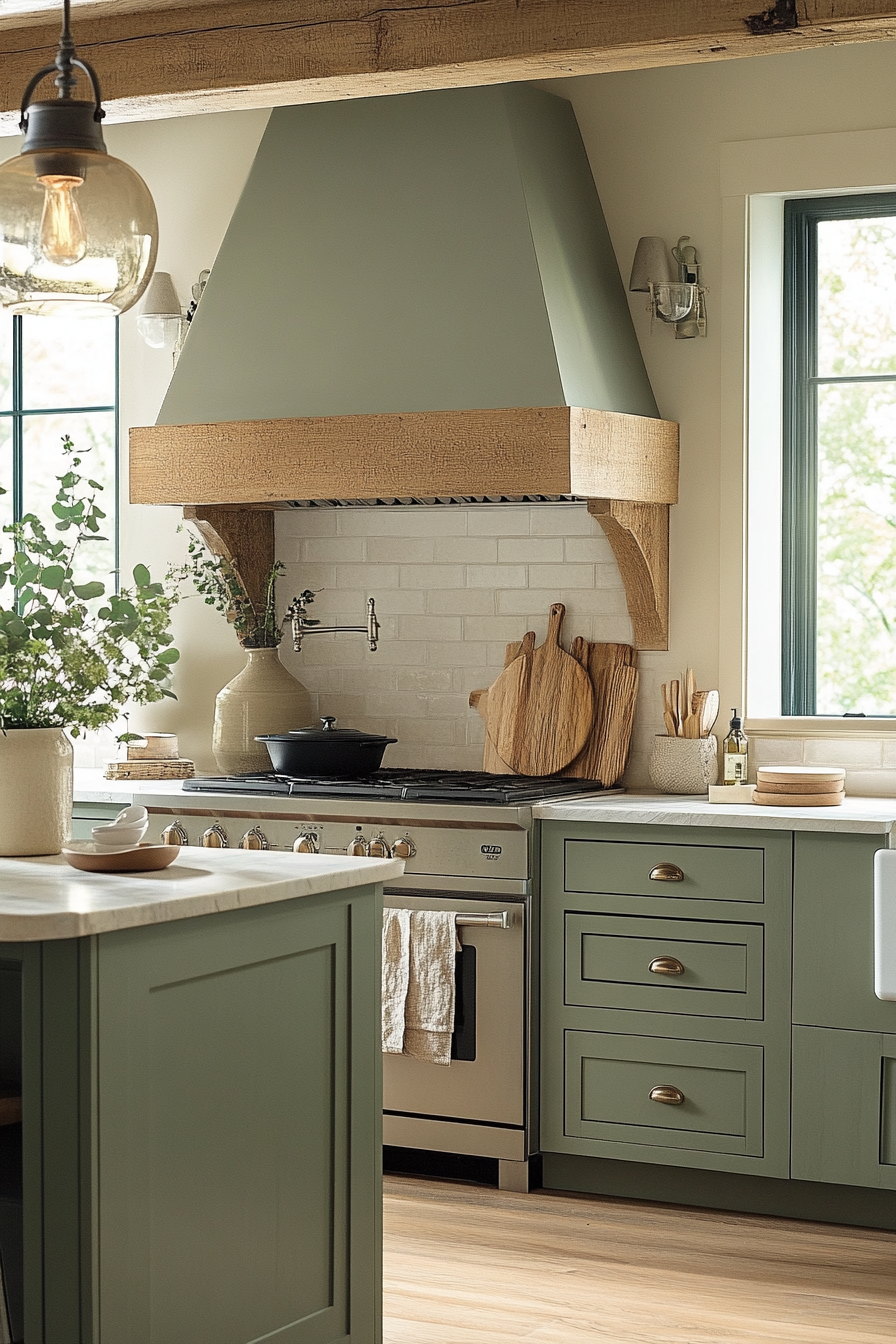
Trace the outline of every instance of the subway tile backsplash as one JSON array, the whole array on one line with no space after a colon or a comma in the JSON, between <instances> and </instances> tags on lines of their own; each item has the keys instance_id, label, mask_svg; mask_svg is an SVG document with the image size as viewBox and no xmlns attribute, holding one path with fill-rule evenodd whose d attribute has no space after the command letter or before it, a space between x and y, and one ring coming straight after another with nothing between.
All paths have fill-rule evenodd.
<instances>
[{"instance_id":1,"label":"subway tile backsplash","mask_svg":"<svg viewBox=\"0 0 896 1344\"><path fill-rule=\"evenodd\" d=\"M631 627L620 576L608 541L583 504L525 506L418 507L301 510L276 514L276 552L288 570L278 589L286 597L305 588L321 589L310 613L326 623L360 624L364 619L366 598L374 595L384 635L378 651L370 654L361 635L311 636L298 656L283 642L284 663L310 690L320 713L333 713L348 726L367 728L399 738L386 757L387 765L459 769L481 769L484 724L467 703L470 690L491 684L503 666L505 644L533 629L540 643L546 633L549 605L559 599L566 605L565 644L578 634L590 639L631 641Z\"/></svg>"}]
</instances>

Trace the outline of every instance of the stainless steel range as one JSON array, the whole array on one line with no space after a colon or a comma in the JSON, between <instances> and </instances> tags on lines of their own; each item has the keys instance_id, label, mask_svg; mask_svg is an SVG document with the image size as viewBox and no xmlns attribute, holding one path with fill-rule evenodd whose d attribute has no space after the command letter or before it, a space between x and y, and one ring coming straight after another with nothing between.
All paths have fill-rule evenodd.
<instances>
[{"instance_id":1,"label":"stainless steel range","mask_svg":"<svg viewBox=\"0 0 896 1344\"><path fill-rule=\"evenodd\" d=\"M150 839L166 838L184 844L402 857L406 864L404 876L384 893L386 905L456 910L462 949L457 964L457 1006L451 1065L447 1068L404 1056L384 1055L384 1143L396 1146L497 1158L502 1189L528 1189L528 1158L539 1149L532 1104L537 1084L533 1000L537 919L532 805L547 798L601 791L600 785L576 779L538 779L477 773L382 769L362 779L302 778L265 774L189 780L176 791L141 796L151 815Z\"/></svg>"}]
</instances>

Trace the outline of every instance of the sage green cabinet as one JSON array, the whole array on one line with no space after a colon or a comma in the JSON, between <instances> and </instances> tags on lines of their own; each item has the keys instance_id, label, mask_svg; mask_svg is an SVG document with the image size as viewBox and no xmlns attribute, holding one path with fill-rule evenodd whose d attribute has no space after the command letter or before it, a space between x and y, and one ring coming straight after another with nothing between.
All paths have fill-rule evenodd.
<instances>
[{"instance_id":1,"label":"sage green cabinet","mask_svg":"<svg viewBox=\"0 0 896 1344\"><path fill-rule=\"evenodd\" d=\"M369 887L85 938L0 948L5 966L19 958L22 980L25 1333L30 1344L244 1344L274 1335L285 1344L369 1344L380 1339L379 903L377 889Z\"/></svg>"},{"instance_id":2,"label":"sage green cabinet","mask_svg":"<svg viewBox=\"0 0 896 1344\"><path fill-rule=\"evenodd\" d=\"M559 822L543 824L541 910L541 1147L546 1152L781 1176L789 1172L791 887L792 839L789 833Z\"/></svg>"},{"instance_id":3,"label":"sage green cabinet","mask_svg":"<svg viewBox=\"0 0 896 1344\"><path fill-rule=\"evenodd\" d=\"M896 1190L896 1035L818 1028L794 1027L794 1065L792 1177L799 1179Z\"/></svg>"}]
</instances>

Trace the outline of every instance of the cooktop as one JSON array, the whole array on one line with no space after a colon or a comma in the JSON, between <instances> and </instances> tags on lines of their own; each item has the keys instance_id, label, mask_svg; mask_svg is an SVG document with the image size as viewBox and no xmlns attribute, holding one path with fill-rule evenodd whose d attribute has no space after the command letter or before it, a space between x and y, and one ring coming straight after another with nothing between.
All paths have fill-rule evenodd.
<instances>
[{"instance_id":1,"label":"cooktop","mask_svg":"<svg viewBox=\"0 0 896 1344\"><path fill-rule=\"evenodd\" d=\"M270 772L264 772L218 777L195 778L183 781L184 792L275 795L308 795L355 798L383 798L443 802L471 802L498 805L522 804L582 793L608 792L599 781L570 778L493 775L485 772L424 770L385 768L363 777L298 777Z\"/></svg>"}]
</instances>

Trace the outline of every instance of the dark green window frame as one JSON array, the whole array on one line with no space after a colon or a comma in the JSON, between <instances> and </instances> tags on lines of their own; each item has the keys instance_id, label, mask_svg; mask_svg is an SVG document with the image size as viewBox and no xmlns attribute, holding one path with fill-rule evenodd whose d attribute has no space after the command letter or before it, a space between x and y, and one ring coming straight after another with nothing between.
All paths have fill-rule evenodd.
<instances>
[{"instance_id":1,"label":"dark green window frame","mask_svg":"<svg viewBox=\"0 0 896 1344\"><path fill-rule=\"evenodd\" d=\"M114 450L114 506L105 510L114 522L113 534L116 587L120 562L119 547L118 503L120 484L119 375L119 329L117 317L115 321L114 378L115 400L112 405L97 405L26 408L24 402L24 344L23 317L12 315L12 404L9 410L0 410L0 419L11 421L12 475L12 515L15 522L21 521L24 510L24 484L28 468L24 446L24 429L26 419L47 415L81 414L92 412L114 412L113 446ZM38 321L52 321L52 318L39 318Z\"/></svg>"},{"instance_id":2,"label":"dark green window frame","mask_svg":"<svg viewBox=\"0 0 896 1344\"><path fill-rule=\"evenodd\" d=\"M817 358L817 230L820 221L896 216L896 192L786 200L784 214L784 380L783 491L782 715L789 716L816 716L817 566L817 392L820 385L843 383L896 382L896 375L819 376Z\"/></svg>"}]
</instances>

